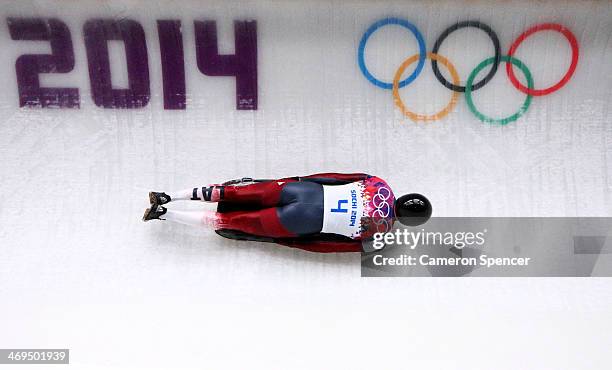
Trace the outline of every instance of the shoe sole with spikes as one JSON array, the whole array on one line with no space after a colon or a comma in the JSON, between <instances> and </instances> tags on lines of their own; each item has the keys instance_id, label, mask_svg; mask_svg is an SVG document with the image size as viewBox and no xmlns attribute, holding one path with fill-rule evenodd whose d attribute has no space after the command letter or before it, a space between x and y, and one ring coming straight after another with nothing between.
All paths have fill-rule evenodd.
<instances>
[{"instance_id":1,"label":"shoe sole with spikes","mask_svg":"<svg viewBox=\"0 0 612 370\"><path fill-rule=\"evenodd\" d=\"M149 200L151 205L162 205L167 203L170 202L171 198L166 194L162 192L151 192L153 191L149 192Z\"/></svg>"}]
</instances>

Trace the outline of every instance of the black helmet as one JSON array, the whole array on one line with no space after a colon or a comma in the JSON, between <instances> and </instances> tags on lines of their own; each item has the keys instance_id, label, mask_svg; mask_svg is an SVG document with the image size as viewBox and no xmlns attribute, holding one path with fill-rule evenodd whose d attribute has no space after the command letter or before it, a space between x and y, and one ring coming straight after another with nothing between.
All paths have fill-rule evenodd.
<instances>
[{"instance_id":1,"label":"black helmet","mask_svg":"<svg viewBox=\"0 0 612 370\"><path fill-rule=\"evenodd\" d=\"M407 226L417 226L425 223L430 217L432 213L432 206L428 199L423 195L415 193L411 193L402 196L395 201L395 214L397 219L403 224Z\"/></svg>"}]
</instances>

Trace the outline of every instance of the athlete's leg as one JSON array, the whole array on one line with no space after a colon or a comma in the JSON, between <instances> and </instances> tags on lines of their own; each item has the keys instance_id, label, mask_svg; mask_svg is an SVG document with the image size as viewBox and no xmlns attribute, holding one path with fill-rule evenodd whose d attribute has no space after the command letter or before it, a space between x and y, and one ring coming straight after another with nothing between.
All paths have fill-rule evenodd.
<instances>
[{"instance_id":1,"label":"athlete's leg","mask_svg":"<svg viewBox=\"0 0 612 370\"><path fill-rule=\"evenodd\" d=\"M204 210L192 211L182 211L166 209L163 207L166 211L158 218L187 225L200 226L208 226L216 229L219 228L220 220L219 214L213 211Z\"/></svg>"},{"instance_id":2,"label":"athlete's leg","mask_svg":"<svg viewBox=\"0 0 612 370\"><path fill-rule=\"evenodd\" d=\"M224 213L203 210L199 211L181 211L171 210L161 206L156 206L156 208L148 209L145 213L144 220L161 219L188 225L210 227L214 229L228 229L241 231L248 234L270 237L293 237L297 235L288 231L280 222L276 208L268 208L252 211L240 211Z\"/></svg>"},{"instance_id":3,"label":"athlete's leg","mask_svg":"<svg viewBox=\"0 0 612 370\"><path fill-rule=\"evenodd\" d=\"M246 203L263 207L273 207L277 205L279 201L282 188L289 181L269 181L239 186L227 186L214 184L201 187L196 187L168 193L152 193L151 197L152 204L156 198L158 204L164 204L169 201L180 200L195 200L209 202L219 202ZM165 195L168 199L165 201L160 198Z\"/></svg>"},{"instance_id":4,"label":"athlete's leg","mask_svg":"<svg viewBox=\"0 0 612 370\"><path fill-rule=\"evenodd\" d=\"M220 214L220 220L218 228L242 231L242 232L253 235L276 238L295 237L296 235L285 228L281 223L278 216L277 208L265 208L260 210L250 211L240 211L224 213Z\"/></svg>"},{"instance_id":5,"label":"athlete's leg","mask_svg":"<svg viewBox=\"0 0 612 370\"><path fill-rule=\"evenodd\" d=\"M221 198L224 186L220 185L212 184L207 186L190 188L168 193L169 198L170 196L170 201L179 200L193 200L211 202L218 202Z\"/></svg>"},{"instance_id":6,"label":"athlete's leg","mask_svg":"<svg viewBox=\"0 0 612 370\"><path fill-rule=\"evenodd\" d=\"M308 182L284 181L272 181L242 186L226 186L223 192L222 202L255 205L265 207L258 210L233 211L219 214L220 220L220 228L238 230L248 234L278 238L312 234L320 232L323 221L323 190L320 184Z\"/></svg>"}]
</instances>

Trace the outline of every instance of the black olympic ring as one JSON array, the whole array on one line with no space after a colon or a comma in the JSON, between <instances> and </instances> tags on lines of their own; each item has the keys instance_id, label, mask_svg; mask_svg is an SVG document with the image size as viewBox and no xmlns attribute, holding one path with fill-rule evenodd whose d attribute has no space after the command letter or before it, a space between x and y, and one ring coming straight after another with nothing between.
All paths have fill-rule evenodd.
<instances>
[{"instance_id":1,"label":"black olympic ring","mask_svg":"<svg viewBox=\"0 0 612 370\"><path fill-rule=\"evenodd\" d=\"M437 54L442 42L453 32L459 29L467 27L473 27L482 30L489 36L493 43L495 51L493 64L488 74L480 81L474 84L472 88L472 91L478 90L489 82L495 75L501 60L501 49L499 40L497 34L487 25L478 21L468 20L454 24L445 29L435 42L431 53ZM447 81L438 68L437 60L432 58L431 62L433 71L436 77L443 85L452 90L458 92L465 92L465 86L459 86Z\"/></svg>"}]
</instances>

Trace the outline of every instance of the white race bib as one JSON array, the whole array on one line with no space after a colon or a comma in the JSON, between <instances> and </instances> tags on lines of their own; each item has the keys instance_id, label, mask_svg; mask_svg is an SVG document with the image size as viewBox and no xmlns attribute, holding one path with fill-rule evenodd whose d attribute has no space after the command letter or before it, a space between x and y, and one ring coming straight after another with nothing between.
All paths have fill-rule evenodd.
<instances>
[{"instance_id":1,"label":"white race bib","mask_svg":"<svg viewBox=\"0 0 612 370\"><path fill-rule=\"evenodd\" d=\"M363 185L358 182L355 182L344 185L337 185L333 186L323 185L324 197L324 212L322 232L339 234L353 238L359 235L361 231L361 220L364 211L363 190Z\"/></svg>"}]
</instances>

